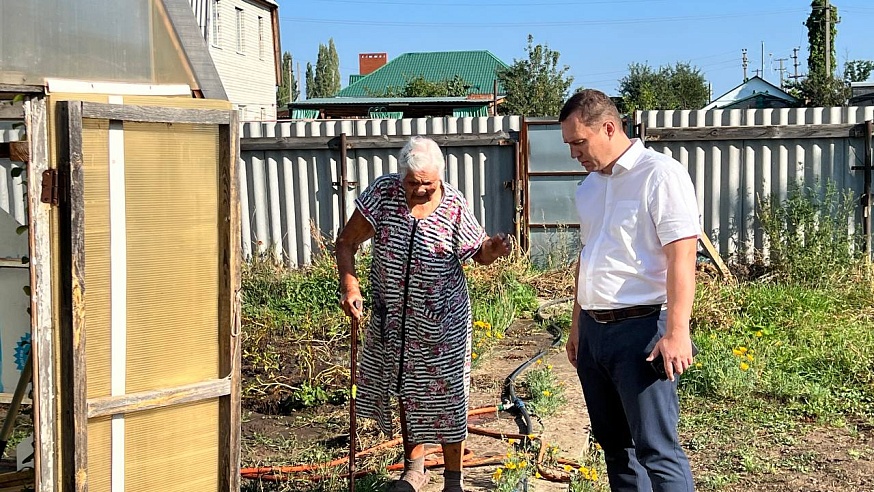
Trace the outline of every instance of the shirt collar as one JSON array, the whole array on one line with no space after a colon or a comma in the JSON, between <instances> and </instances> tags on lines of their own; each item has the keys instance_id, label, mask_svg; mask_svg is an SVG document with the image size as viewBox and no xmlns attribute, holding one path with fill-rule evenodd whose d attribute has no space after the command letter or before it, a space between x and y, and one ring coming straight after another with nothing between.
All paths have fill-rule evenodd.
<instances>
[{"instance_id":1,"label":"shirt collar","mask_svg":"<svg viewBox=\"0 0 874 492\"><path fill-rule=\"evenodd\" d=\"M622 172L632 169L639 158L644 151L645 147L638 137L631 140L632 144L617 160L614 166L614 174L621 169Z\"/></svg>"}]
</instances>

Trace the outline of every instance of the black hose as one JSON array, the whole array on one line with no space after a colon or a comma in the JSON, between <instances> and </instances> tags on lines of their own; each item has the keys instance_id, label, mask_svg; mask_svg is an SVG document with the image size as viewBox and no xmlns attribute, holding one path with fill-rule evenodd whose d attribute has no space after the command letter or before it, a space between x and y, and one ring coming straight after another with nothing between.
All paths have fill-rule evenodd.
<instances>
[{"instance_id":1,"label":"black hose","mask_svg":"<svg viewBox=\"0 0 874 492\"><path fill-rule=\"evenodd\" d=\"M502 388L501 399L503 403L501 407L515 417L515 421L519 429L519 434L528 436L534 433L531 415L522 399L518 398L514 390L516 377L533 364L545 356L551 348L555 348L560 345L562 333L561 329L554 323L548 323L545 327L546 331L552 335L553 339L549 346L541 349L532 357L517 367L504 381ZM541 309L562 303L572 301L574 297L570 297L547 301L540 305L535 312L534 318L540 325L549 321L541 315ZM527 476L521 483L521 492L528 492Z\"/></svg>"}]
</instances>

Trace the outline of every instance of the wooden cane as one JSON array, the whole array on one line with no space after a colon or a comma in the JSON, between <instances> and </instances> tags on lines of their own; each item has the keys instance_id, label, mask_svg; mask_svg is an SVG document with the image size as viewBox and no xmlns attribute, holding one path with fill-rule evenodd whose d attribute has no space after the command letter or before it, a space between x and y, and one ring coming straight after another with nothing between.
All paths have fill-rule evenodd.
<instances>
[{"instance_id":1,"label":"wooden cane","mask_svg":"<svg viewBox=\"0 0 874 492\"><path fill-rule=\"evenodd\" d=\"M356 413L356 396L357 391L356 378L356 372L357 350L359 326L359 320L354 314L351 318L350 383L350 430L349 471L349 492L355 492L355 461L357 432ZM361 301L355 301L355 308L361 310Z\"/></svg>"}]
</instances>

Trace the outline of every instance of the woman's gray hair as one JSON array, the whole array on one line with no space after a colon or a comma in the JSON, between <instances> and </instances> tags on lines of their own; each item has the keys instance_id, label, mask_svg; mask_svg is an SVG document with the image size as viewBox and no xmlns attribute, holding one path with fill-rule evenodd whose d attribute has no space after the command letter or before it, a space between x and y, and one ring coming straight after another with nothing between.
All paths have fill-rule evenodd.
<instances>
[{"instance_id":1,"label":"woman's gray hair","mask_svg":"<svg viewBox=\"0 0 874 492\"><path fill-rule=\"evenodd\" d=\"M445 164L445 159L444 155L436 142L429 138L420 136L413 136L400 152L398 160L398 171L401 178L405 177L409 172L418 172L431 169L436 170L442 182L444 176Z\"/></svg>"}]
</instances>

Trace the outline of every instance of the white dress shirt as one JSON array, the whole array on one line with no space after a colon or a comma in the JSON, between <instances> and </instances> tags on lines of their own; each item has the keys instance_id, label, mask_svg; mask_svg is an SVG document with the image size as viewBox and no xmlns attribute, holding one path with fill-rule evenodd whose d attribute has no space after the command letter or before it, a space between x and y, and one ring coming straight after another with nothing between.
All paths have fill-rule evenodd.
<instances>
[{"instance_id":1,"label":"white dress shirt","mask_svg":"<svg viewBox=\"0 0 874 492\"><path fill-rule=\"evenodd\" d=\"M576 206L580 221L580 235L583 248L580 255L578 292L577 299L583 309L613 309L630 306L659 304L666 302L666 281L667 261L662 247L679 239L699 236L701 231L696 197L688 171L677 161L665 155L646 148L638 139L634 139L631 147L618 159L610 175L590 173L576 189Z\"/></svg>"}]
</instances>

